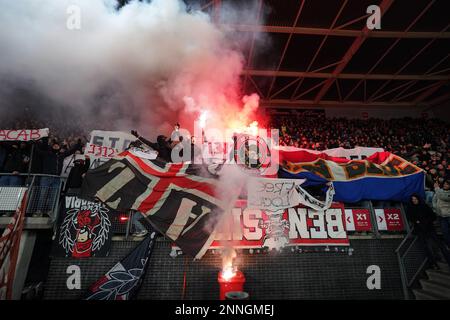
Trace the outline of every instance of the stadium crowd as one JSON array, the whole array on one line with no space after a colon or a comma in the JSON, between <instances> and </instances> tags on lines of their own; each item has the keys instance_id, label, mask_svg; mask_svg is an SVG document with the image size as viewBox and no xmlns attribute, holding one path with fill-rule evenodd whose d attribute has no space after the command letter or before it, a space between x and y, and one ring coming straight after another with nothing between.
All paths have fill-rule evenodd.
<instances>
[{"instance_id":1,"label":"stadium crowd","mask_svg":"<svg viewBox=\"0 0 450 320\"><path fill-rule=\"evenodd\" d=\"M450 125L438 119L415 119L407 118L386 120L378 119L366 119L326 118L320 115L308 116L303 114L293 115L274 116L269 123L270 127L280 129L279 144L314 150L322 150L340 147L351 148L358 146L379 147L403 157L426 171L426 203L431 206L434 199L434 206L440 216L446 217L447 231L450 218L450 202L439 201L435 196L435 191L444 192L450 197L450 191L442 188L448 189L450 174ZM82 125L71 123L71 126L61 126L59 120L55 124L36 120L21 120L9 124L9 129L33 129L50 127L50 137L37 141L32 153L31 143L17 142L0 142L0 173L7 173L11 175L0 176L0 185L15 185L24 183L24 177L17 174L26 173L60 175L65 157L75 154L83 155L87 137ZM66 189L81 187L82 178L89 165L89 158L77 160L66 182ZM49 187L54 186L55 179L40 178L40 186ZM155 146L160 149L162 136L159 136ZM168 144L164 143L167 158L170 150ZM450 235L446 233L447 245L450 245Z\"/></svg>"}]
</instances>

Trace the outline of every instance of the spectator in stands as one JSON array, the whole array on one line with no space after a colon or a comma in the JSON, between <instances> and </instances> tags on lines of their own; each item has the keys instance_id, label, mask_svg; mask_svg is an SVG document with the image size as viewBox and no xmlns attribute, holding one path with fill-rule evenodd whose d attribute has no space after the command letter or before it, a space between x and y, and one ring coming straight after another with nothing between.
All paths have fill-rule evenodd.
<instances>
[{"instance_id":1,"label":"spectator in stands","mask_svg":"<svg viewBox=\"0 0 450 320\"><path fill-rule=\"evenodd\" d=\"M433 199L433 203L440 222L441 228L447 247L450 248L450 181L446 180L443 184L442 190L436 182L435 189L435 195Z\"/></svg>"},{"instance_id":2,"label":"spectator in stands","mask_svg":"<svg viewBox=\"0 0 450 320\"><path fill-rule=\"evenodd\" d=\"M414 228L413 232L416 234L423 245L431 266L435 269L439 269L437 262L438 258L433 249L433 244L437 244L439 247L446 261L450 265L450 255L445 246L438 237L434 229L433 223L436 218L436 216L432 209L422 201L418 195L413 195L406 209L407 218L412 222Z\"/></svg>"},{"instance_id":3,"label":"spectator in stands","mask_svg":"<svg viewBox=\"0 0 450 320\"><path fill-rule=\"evenodd\" d=\"M157 138L157 143L154 143L140 136L136 130L133 130L130 132L142 142L145 144L158 152L158 157L162 160L167 162L171 162L171 151L172 151L170 146L171 142L167 137L163 135L159 135Z\"/></svg>"},{"instance_id":4,"label":"spectator in stands","mask_svg":"<svg viewBox=\"0 0 450 320\"><path fill-rule=\"evenodd\" d=\"M144 216L138 211L134 211L133 214L132 222L134 226L135 230L135 231L133 234L133 236L138 237L142 237L146 235L147 235L148 232L144 225L139 221Z\"/></svg>"},{"instance_id":5,"label":"spectator in stands","mask_svg":"<svg viewBox=\"0 0 450 320\"><path fill-rule=\"evenodd\" d=\"M39 190L33 195L39 200L33 200L37 202L37 209L34 216L40 216L43 214L49 214L52 209L52 204L55 198L59 193L60 180L59 176L60 176L64 160L64 158L74 153L82 148L80 140L69 150L61 149L60 145L57 140L52 140L50 144L48 142L48 138L45 138L36 144L35 152L41 158L42 168L41 173L50 176L43 176L39 178Z\"/></svg>"},{"instance_id":6,"label":"spectator in stands","mask_svg":"<svg viewBox=\"0 0 450 320\"><path fill-rule=\"evenodd\" d=\"M88 155L85 156L77 155L74 161L74 165L70 171L66 183L65 188L65 192L66 192L70 189L77 189L81 188L83 179L86 173L90 166L90 160Z\"/></svg>"},{"instance_id":7,"label":"spectator in stands","mask_svg":"<svg viewBox=\"0 0 450 320\"><path fill-rule=\"evenodd\" d=\"M1 143L0 144L0 172L3 172L3 167L8 153L5 145Z\"/></svg>"},{"instance_id":8,"label":"spectator in stands","mask_svg":"<svg viewBox=\"0 0 450 320\"><path fill-rule=\"evenodd\" d=\"M4 175L0 177L0 186L20 186L24 183L24 178L20 176L20 173L26 173L28 168L28 164L30 159L28 155L26 150L27 146L25 142L17 143L19 142L14 142L11 146L10 151L6 155L5 164L4 162L3 171L5 173L9 173L9 175Z\"/></svg>"}]
</instances>

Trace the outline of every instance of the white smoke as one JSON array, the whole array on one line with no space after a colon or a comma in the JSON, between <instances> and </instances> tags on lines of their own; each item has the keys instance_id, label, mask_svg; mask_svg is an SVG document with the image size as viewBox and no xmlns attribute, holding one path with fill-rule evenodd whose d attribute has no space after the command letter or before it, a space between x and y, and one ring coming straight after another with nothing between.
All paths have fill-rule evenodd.
<instances>
[{"instance_id":1,"label":"white smoke","mask_svg":"<svg viewBox=\"0 0 450 320\"><path fill-rule=\"evenodd\" d=\"M117 10L118 4L115 0L2 0L0 14L0 83L32 89L56 106L69 107L97 125L107 124L109 130L127 130L139 120L141 129L150 134L167 130L186 112L196 112L203 106L218 108L241 100L240 76L245 59L236 45L243 44L242 40L227 33L212 22L210 16L194 8L188 10L181 0L154 0L150 2L133 1ZM246 9L221 7L223 17L235 17L256 11L247 3ZM67 27L68 19L73 19L73 13L66 10L74 6L80 9L80 29L71 29ZM1 95L0 112L12 107L11 101ZM29 104L32 112L39 113L42 107L37 101Z\"/></svg>"}]
</instances>

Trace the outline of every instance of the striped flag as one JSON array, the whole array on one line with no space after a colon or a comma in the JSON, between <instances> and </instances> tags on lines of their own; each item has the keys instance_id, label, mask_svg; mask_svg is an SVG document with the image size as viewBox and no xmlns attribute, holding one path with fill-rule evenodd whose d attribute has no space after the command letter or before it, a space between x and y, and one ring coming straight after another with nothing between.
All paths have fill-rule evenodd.
<instances>
[{"instance_id":1,"label":"striped flag","mask_svg":"<svg viewBox=\"0 0 450 320\"><path fill-rule=\"evenodd\" d=\"M216 194L217 179L213 171L209 171L205 166L192 164L177 164L141 158L131 151L126 151L98 168L88 171L83 182L81 197L89 200L98 199L114 210L124 211L132 209L141 212L158 231L177 243L184 252L200 259L214 239L214 230L224 206Z\"/></svg>"}]
</instances>

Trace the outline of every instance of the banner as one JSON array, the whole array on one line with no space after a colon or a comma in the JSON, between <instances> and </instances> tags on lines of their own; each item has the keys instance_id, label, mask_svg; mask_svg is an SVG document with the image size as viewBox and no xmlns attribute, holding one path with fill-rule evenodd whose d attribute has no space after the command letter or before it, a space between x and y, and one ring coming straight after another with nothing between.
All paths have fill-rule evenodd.
<instances>
[{"instance_id":1,"label":"banner","mask_svg":"<svg viewBox=\"0 0 450 320\"><path fill-rule=\"evenodd\" d=\"M139 289L149 263L148 264L156 239L156 233L154 230L150 230L148 236L129 254L112 268L102 277L98 280L89 288L89 293L85 300L131 300L135 297Z\"/></svg>"},{"instance_id":2,"label":"banner","mask_svg":"<svg viewBox=\"0 0 450 320\"><path fill-rule=\"evenodd\" d=\"M314 154L321 154L325 155L329 157L342 158L349 160L363 160L369 157L378 152L384 152L383 148L360 147L356 147L352 149L345 149L341 147L337 148L329 149L321 151L299 148L288 146L280 146L276 148L280 151L280 159L284 159L288 161L292 161L291 159L297 156L296 152L305 151Z\"/></svg>"},{"instance_id":3,"label":"banner","mask_svg":"<svg viewBox=\"0 0 450 320\"><path fill-rule=\"evenodd\" d=\"M372 230L372 226L370 213L369 209L365 208L358 208L356 209L345 209L345 213L346 229L347 231L368 232Z\"/></svg>"},{"instance_id":4,"label":"banner","mask_svg":"<svg viewBox=\"0 0 450 320\"><path fill-rule=\"evenodd\" d=\"M271 249L277 249L287 246L350 246L345 227L345 216L343 204L333 203L330 209L323 211L318 211L301 206L282 210L276 213L268 212L257 209L248 209L246 200L238 200L234 208L231 213L231 228L226 232L217 231L215 239L209 248L214 249L230 246L243 249L260 249L265 247Z\"/></svg>"},{"instance_id":5,"label":"banner","mask_svg":"<svg viewBox=\"0 0 450 320\"><path fill-rule=\"evenodd\" d=\"M374 209L377 222L378 230L383 231L404 231L404 224L403 217L399 208L384 208L382 209Z\"/></svg>"},{"instance_id":6,"label":"banner","mask_svg":"<svg viewBox=\"0 0 450 320\"><path fill-rule=\"evenodd\" d=\"M299 199L299 203L300 203L306 206L315 210L327 210L331 206L333 199L335 193L334 188L332 183L326 183L328 184L328 188L326 192L325 199L325 201L321 201L317 199L311 195L304 189L300 186L296 187L298 194Z\"/></svg>"},{"instance_id":7,"label":"banner","mask_svg":"<svg viewBox=\"0 0 450 320\"><path fill-rule=\"evenodd\" d=\"M19 256L20 244L24 222L26 209L27 195L27 190L22 190L18 195L18 203L16 206L15 214L11 218L10 222L3 232L0 238L0 300L12 299L12 293L17 261Z\"/></svg>"},{"instance_id":8,"label":"banner","mask_svg":"<svg viewBox=\"0 0 450 320\"><path fill-rule=\"evenodd\" d=\"M275 211L297 206L300 204L300 198L296 186L298 186L306 180L294 179L283 179L259 178L253 177L248 180L247 188L248 208Z\"/></svg>"},{"instance_id":9,"label":"banner","mask_svg":"<svg viewBox=\"0 0 450 320\"><path fill-rule=\"evenodd\" d=\"M223 211L224 205L216 193L217 177L213 172L209 172L205 166L185 163L168 163L158 160L150 160L137 156L132 152L126 151L98 168L88 171L84 179L82 189L82 197L86 199L98 199L114 210L136 210L142 213L158 231L177 243L185 253L197 258L201 258L212 240L212 233Z\"/></svg>"},{"instance_id":10,"label":"banner","mask_svg":"<svg viewBox=\"0 0 450 320\"><path fill-rule=\"evenodd\" d=\"M388 152L376 153L364 160L347 160L339 158L334 158L321 154L315 154L300 150L291 160L295 161L284 160L279 171L279 176L283 178L290 178L307 179L302 186L319 185L332 181L335 189L334 201L352 203L364 200L407 201L412 194L424 195L424 181L425 175L423 170L411 163L400 157Z\"/></svg>"},{"instance_id":11,"label":"banner","mask_svg":"<svg viewBox=\"0 0 450 320\"><path fill-rule=\"evenodd\" d=\"M130 142L137 140L137 138L131 134L118 131L111 131L93 130L90 134L91 139L90 140L90 144L93 145L104 147L106 148L105 151L100 152L101 154L105 154L105 157L111 157L112 150L118 150L118 152L121 152L128 148Z\"/></svg>"},{"instance_id":12,"label":"banner","mask_svg":"<svg viewBox=\"0 0 450 320\"><path fill-rule=\"evenodd\" d=\"M45 137L48 137L49 133L49 129L47 128L43 128L45 129L31 129L9 130L0 130L0 141L25 141L38 140Z\"/></svg>"},{"instance_id":13,"label":"banner","mask_svg":"<svg viewBox=\"0 0 450 320\"><path fill-rule=\"evenodd\" d=\"M56 241L54 241L53 255L60 257L84 258L93 257L108 256L112 235L110 210L101 204L80 199L76 196L65 196L59 218L59 224L56 236Z\"/></svg>"},{"instance_id":14,"label":"banner","mask_svg":"<svg viewBox=\"0 0 450 320\"><path fill-rule=\"evenodd\" d=\"M112 158L118 155L120 152L119 150L114 148L103 146L96 145L91 143L86 143L84 154L89 156L93 158Z\"/></svg>"}]
</instances>

